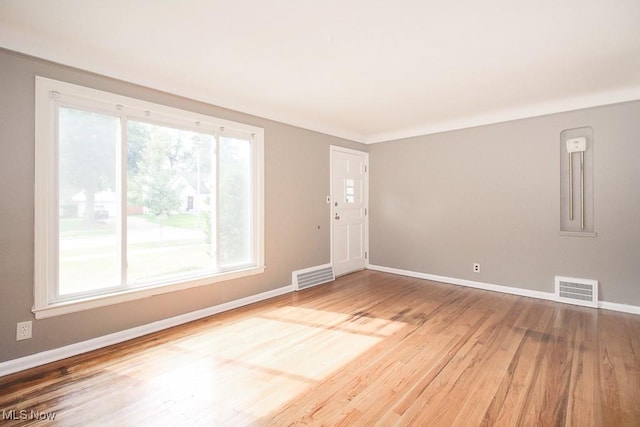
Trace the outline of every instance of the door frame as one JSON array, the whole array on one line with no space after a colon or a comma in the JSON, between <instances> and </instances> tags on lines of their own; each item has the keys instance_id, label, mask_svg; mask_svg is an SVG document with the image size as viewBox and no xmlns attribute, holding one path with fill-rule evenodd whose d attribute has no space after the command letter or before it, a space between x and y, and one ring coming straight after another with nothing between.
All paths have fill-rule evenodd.
<instances>
[{"instance_id":1,"label":"door frame","mask_svg":"<svg viewBox=\"0 0 640 427\"><path fill-rule=\"evenodd\" d=\"M329 221L330 227L330 262L333 269L334 265L334 242L333 223L335 204L334 205L333 182L333 152L343 152L358 155L364 157L365 169L363 197L365 210L364 219L364 242L365 260L364 269L369 268L369 181L369 152L357 150L335 145L330 145L330 158L329 195L330 203Z\"/></svg>"}]
</instances>

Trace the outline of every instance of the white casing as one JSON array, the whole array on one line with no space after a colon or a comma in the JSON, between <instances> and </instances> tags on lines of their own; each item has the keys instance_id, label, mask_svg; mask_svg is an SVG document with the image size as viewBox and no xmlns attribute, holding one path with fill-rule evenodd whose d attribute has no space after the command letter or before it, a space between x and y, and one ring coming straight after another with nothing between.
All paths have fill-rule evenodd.
<instances>
[{"instance_id":1,"label":"white casing","mask_svg":"<svg viewBox=\"0 0 640 427\"><path fill-rule=\"evenodd\" d=\"M578 152L582 152L586 151L586 137L577 137L575 138L571 138L566 140L567 150L569 153Z\"/></svg>"}]
</instances>

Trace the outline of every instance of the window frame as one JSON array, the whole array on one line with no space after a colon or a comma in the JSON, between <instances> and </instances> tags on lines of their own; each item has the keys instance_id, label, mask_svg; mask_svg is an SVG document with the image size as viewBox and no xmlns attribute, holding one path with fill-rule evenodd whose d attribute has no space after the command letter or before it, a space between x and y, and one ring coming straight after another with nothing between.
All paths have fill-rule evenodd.
<instances>
[{"instance_id":1,"label":"window frame","mask_svg":"<svg viewBox=\"0 0 640 427\"><path fill-rule=\"evenodd\" d=\"M231 121L95 89L37 76L35 80L35 157L34 228L34 305L32 310L37 319L55 316L145 298L156 295L263 273L265 269L264 260L264 128ZM252 248L255 264L249 267L231 271L222 271L197 278L168 281L141 287L119 288L114 291L57 300L58 280L59 173L58 162L58 120L57 111L60 106L85 109L121 118L121 134L126 137L126 118L207 133L211 132L215 137L236 135L251 136L252 150ZM116 161L116 178L120 191L119 210L120 228L127 218L126 211L121 205L126 202L126 139L123 139ZM215 210L220 209L216 202ZM126 244L126 234L123 239Z\"/></svg>"}]
</instances>

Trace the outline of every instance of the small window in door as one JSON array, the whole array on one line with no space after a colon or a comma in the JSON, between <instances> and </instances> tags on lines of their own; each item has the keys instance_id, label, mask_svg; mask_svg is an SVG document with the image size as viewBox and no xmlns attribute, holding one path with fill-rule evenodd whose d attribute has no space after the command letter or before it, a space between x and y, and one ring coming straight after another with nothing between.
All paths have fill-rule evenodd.
<instances>
[{"instance_id":1,"label":"small window in door","mask_svg":"<svg viewBox=\"0 0 640 427\"><path fill-rule=\"evenodd\" d=\"M345 182L345 191L346 203L355 203L355 181L352 179L346 179Z\"/></svg>"}]
</instances>

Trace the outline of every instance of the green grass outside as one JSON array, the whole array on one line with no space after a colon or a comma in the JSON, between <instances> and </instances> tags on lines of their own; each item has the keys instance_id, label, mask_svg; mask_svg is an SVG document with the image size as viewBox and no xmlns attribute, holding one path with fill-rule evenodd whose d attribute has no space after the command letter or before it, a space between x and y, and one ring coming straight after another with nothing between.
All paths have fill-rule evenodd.
<instances>
[{"instance_id":1,"label":"green grass outside","mask_svg":"<svg viewBox=\"0 0 640 427\"><path fill-rule=\"evenodd\" d=\"M195 244L180 246L168 246L159 251L130 250L128 260L129 266L128 273L130 280L136 280L151 281L157 278L170 277L179 273L204 271L211 266L212 261L207 244ZM98 289L111 286L118 283L116 267L117 261L117 254L113 251L82 259L61 259L60 272L60 280L61 292L65 294L83 290Z\"/></svg>"},{"instance_id":2,"label":"green grass outside","mask_svg":"<svg viewBox=\"0 0 640 427\"><path fill-rule=\"evenodd\" d=\"M146 242L129 245L129 278L133 278L152 280L156 278L171 276L184 272L194 272L201 271L211 265L210 245L205 244L204 240L183 239L164 242ZM105 245L103 241L101 246L69 249L60 252L60 276L61 290L63 294L80 290L99 289L117 282L116 262L117 252L116 245ZM89 222L82 218L60 218L60 238L79 238L111 234L115 237L116 230L114 221L103 221ZM187 229L202 229L205 220L195 215L180 214L168 216L138 215L136 217L158 225Z\"/></svg>"},{"instance_id":3,"label":"green grass outside","mask_svg":"<svg viewBox=\"0 0 640 427\"><path fill-rule=\"evenodd\" d=\"M88 221L84 218L61 218L59 221L59 230L61 237L82 237L92 235L115 234L115 224L104 221Z\"/></svg>"},{"instance_id":4,"label":"green grass outside","mask_svg":"<svg viewBox=\"0 0 640 427\"><path fill-rule=\"evenodd\" d=\"M60 250L60 254L61 258L66 257L93 255L102 255L106 253L111 253L117 250L115 239L113 245L84 248ZM148 249L161 248L171 246L171 247L188 246L195 244L193 239L184 239L182 240L172 240L169 242L158 241L142 243L138 243L128 246L129 251L133 250ZM201 242L197 241L198 245Z\"/></svg>"},{"instance_id":5,"label":"green grass outside","mask_svg":"<svg viewBox=\"0 0 640 427\"><path fill-rule=\"evenodd\" d=\"M115 234L116 226L114 221L88 221L83 218L61 218L59 221L59 231L62 238L82 237L92 235ZM204 219L198 215L180 214L166 216L142 215L133 216L158 225L189 229L196 229L204 227L205 223Z\"/></svg>"},{"instance_id":6,"label":"green grass outside","mask_svg":"<svg viewBox=\"0 0 640 427\"><path fill-rule=\"evenodd\" d=\"M138 215L137 217L144 219L150 222L164 226L168 226L180 228L189 228L187 229L201 228L204 224L204 220L198 215L180 214L165 216L156 216L147 214L145 215Z\"/></svg>"}]
</instances>

